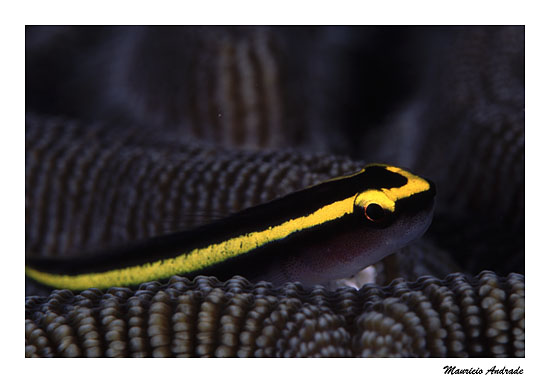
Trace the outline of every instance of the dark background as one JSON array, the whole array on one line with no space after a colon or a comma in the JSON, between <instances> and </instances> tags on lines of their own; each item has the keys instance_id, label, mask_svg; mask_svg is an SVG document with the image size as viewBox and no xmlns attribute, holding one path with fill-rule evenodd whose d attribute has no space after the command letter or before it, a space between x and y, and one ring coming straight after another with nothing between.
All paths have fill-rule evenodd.
<instances>
[{"instance_id":1,"label":"dark background","mask_svg":"<svg viewBox=\"0 0 550 383\"><path fill-rule=\"evenodd\" d=\"M28 26L26 30L26 113L36 119L58 116L86 124L105 123L122 131L129 128L158 135L176 134L190 142L202 142L243 150L279 150L291 148L297 152L339 154L361 162L387 162L408 168L435 181L438 188L437 214L427 236L471 274L487 268L501 273L524 272L524 94L525 80L524 26L410 27L111 27ZM259 95L248 109L240 85L248 81ZM241 129L255 112L260 121L252 131ZM232 110L230 121L215 117ZM219 95L225 89L225 98Z\"/></svg>"}]
</instances>

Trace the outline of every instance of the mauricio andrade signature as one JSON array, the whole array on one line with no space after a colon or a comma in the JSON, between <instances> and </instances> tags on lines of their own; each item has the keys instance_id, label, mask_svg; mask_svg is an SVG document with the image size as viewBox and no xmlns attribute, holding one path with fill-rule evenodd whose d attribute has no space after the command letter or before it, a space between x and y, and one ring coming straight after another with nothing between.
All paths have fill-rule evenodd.
<instances>
[{"instance_id":1,"label":"mauricio andrade signature","mask_svg":"<svg viewBox=\"0 0 550 383\"><path fill-rule=\"evenodd\" d=\"M496 365L485 371L481 368L477 367L465 368L458 368L455 366L443 366L444 374L455 375L511 375L519 375L523 374L523 369L519 366L515 369L505 367L499 368L498 369Z\"/></svg>"}]
</instances>

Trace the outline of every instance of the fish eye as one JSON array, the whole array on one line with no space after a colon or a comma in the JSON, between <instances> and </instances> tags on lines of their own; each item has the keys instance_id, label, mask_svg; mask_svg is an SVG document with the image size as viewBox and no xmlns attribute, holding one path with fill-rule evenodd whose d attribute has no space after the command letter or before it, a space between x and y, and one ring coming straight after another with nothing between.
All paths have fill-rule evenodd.
<instances>
[{"instance_id":1,"label":"fish eye","mask_svg":"<svg viewBox=\"0 0 550 383\"><path fill-rule=\"evenodd\" d=\"M385 218L386 214L385 210L378 204L376 203L370 203L365 207L364 212L365 215L368 220L372 222L376 223L380 222Z\"/></svg>"}]
</instances>

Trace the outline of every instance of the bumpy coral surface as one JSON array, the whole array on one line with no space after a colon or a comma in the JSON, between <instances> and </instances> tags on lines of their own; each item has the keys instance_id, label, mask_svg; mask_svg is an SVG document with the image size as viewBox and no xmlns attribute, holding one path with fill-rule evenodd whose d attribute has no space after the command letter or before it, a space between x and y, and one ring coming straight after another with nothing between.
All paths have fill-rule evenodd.
<instances>
[{"instance_id":1,"label":"bumpy coral surface","mask_svg":"<svg viewBox=\"0 0 550 383\"><path fill-rule=\"evenodd\" d=\"M25 334L26 356L85 356L90 357L113 356L144 357L148 356L287 357L323 356L340 357L362 356L455 357L520 357L524 356L524 277L518 274L499 277L491 272L483 272L473 279L460 274L451 274L442 280L431 277L420 278L413 283L395 279L389 286L364 285L361 289L343 288L329 290L320 286L307 290L297 283L275 288L266 283L252 284L240 277L235 277L223 283L212 277L197 277L193 281L175 276L167 284L147 283L135 291L124 288L112 288L104 293L94 288L77 294L64 290L57 290L47 297L28 297L26 303L26 319Z\"/></svg>"}]
</instances>

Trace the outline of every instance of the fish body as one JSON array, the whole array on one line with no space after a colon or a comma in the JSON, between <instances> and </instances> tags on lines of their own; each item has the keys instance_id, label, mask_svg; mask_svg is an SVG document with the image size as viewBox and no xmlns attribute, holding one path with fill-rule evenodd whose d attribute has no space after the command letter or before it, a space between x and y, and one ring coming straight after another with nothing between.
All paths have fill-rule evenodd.
<instances>
[{"instance_id":1,"label":"fish body","mask_svg":"<svg viewBox=\"0 0 550 383\"><path fill-rule=\"evenodd\" d=\"M143 282L166 279L174 275L193 277L197 275L212 275L224 280L238 274L250 280L264 280L279 284L291 281L299 281L307 285L323 283L334 279L347 277L376 262L421 236L428 228L432 218L435 199L435 187L433 183L398 167L381 164L371 164L354 174L329 180L192 230L156 237L99 253L68 259L26 259L26 275L40 284L55 288L64 288L78 291L93 287L104 288L115 286L136 286Z\"/></svg>"}]
</instances>

